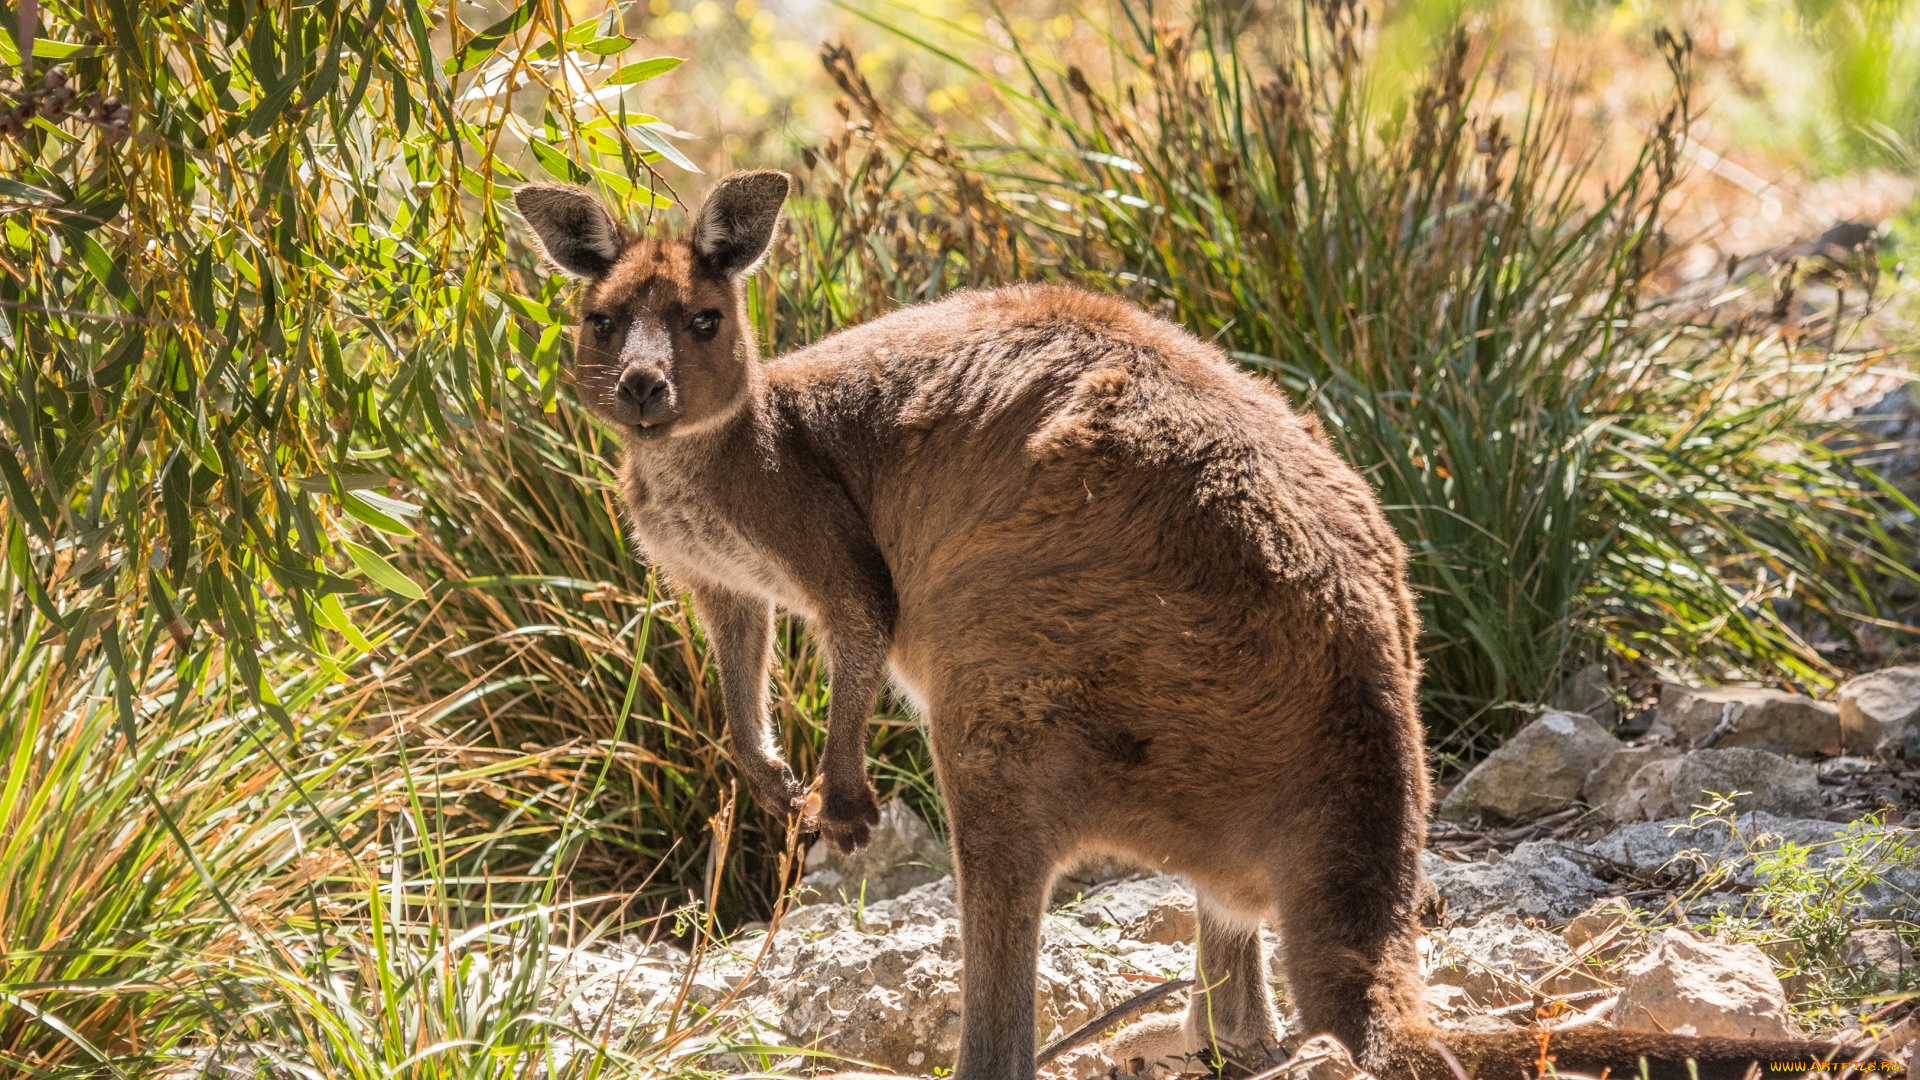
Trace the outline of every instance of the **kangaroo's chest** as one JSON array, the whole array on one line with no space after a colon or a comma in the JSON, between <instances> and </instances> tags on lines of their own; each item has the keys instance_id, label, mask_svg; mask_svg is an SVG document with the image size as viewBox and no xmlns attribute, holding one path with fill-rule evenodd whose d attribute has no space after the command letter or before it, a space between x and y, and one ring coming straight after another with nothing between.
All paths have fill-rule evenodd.
<instances>
[{"instance_id":1,"label":"kangaroo's chest","mask_svg":"<svg viewBox=\"0 0 1920 1080\"><path fill-rule=\"evenodd\" d=\"M766 597L782 607L803 614L812 614L807 591L800 585L798 574L765 538L754 536L748 527L715 509L712 498L652 483L644 499L635 501L634 516L638 537L649 557L673 576L690 584L709 583L737 592Z\"/></svg>"}]
</instances>

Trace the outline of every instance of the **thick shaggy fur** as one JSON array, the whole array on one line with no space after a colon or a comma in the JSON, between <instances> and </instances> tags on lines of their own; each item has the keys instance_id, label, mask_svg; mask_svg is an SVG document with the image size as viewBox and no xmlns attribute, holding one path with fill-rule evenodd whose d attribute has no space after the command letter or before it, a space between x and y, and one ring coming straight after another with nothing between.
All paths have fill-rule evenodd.
<instances>
[{"instance_id":1,"label":"thick shaggy fur","mask_svg":"<svg viewBox=\"0 0 1920 1080\"><path fill-rule=\"evenodd\" d=\"M620 256L602 270L586 257L576 380L583 402L628 439L622 476L636 534L658 566L692 594L718 651L735 754L762 806L785 814L801 793L771 739L764 701L773 604L803 614L824 637L833 675L821 827L842 848L863 843L875 809L862 758L867 717L888 674L924 715L951 824L963 925L964 1001L960 1080L1025 1080L1033 1075L1035 954L1049 881L1062 866L1091 853L1116 854L1190 879L1200 897L1202 980L1180 1039L1192 1050L1208 1038L1249 1059L1274 1050L1280 1037L1254 934L1264 920L1279 928L1301 1032L1338 1035L1369 1069L1398 1075L1447 1076L1430 1042L1414 948L1429 790L1417 704L1416 616L1400 545L1370 488L1271 384L1241 372L1217 349L1125 302L1066 288L1026 286L959 294L859 326L769 363L756 360L739 278L771 241L770 173L730 177L710 198L693 233L711 245L620 236ZM1811 1047L1699 1042L1595 1033L1554 1040L1561 1067L1633 1072L1641 1055L1671 1061L1696 1052L1710 1067L1806 1055ZM601 223L576 202L586 193L543 186L521 205L549 252L595 251ZM1504 1080L1533 1067L1540 1046L1522 1032L1511 1038L1446 1038L1476 1075ZM632 372L669 387L641 409L615 389Z\"/></svg>"}]
</instances>

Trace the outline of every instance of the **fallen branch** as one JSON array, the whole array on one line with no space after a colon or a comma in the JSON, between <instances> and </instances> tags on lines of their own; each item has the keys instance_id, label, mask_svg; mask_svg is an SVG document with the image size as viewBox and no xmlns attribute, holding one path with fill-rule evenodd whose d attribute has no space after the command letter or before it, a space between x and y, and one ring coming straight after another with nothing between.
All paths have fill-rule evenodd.
<instances>
[{"instance_id":1,"label":"fallen branch","mask_svg":"<svg viewBox=\"0 0 1920 1080\"><path fill-rule=\"evenodd\" d=\"M1134 1016L1171 994L1192 987L1191 979L1177 979L1158 985L1131 998L1097 1017L1041 1050L1036 1057L1035 1067L1044 1066L1066 1052L1091 1040L1107 1029Z\"/></svg>"}]
</instances>

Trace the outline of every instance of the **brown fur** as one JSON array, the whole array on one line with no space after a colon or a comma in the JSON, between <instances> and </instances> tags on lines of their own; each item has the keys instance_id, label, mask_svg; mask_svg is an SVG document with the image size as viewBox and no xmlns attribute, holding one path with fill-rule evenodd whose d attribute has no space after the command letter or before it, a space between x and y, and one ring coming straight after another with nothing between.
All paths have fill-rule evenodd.
<instances>
[{"instance_id":1,"label":"brown fur","mask_svg":"<svg viewBox=\"0 0 1920 1080\"><path fill-rule=\"evenodd\" d=\"M1302 1031L1335 1033L1372 1070L1440 1078L1414 955L1429 791L1417 702L1417 621L1400 545L1371 490L1270 384L1241 372L1215 348L1123 301L1053 286L969 292L886 316L769 363L757 361L739 281L769 243L785 177L761 172L730 177L708 199L693 234L724 238L718 247L629 236L611 267L584 275L576 375L582 401L628 440L622 478L638 538L657 565L691 594L717 648L735 755L762 807L785 815L801 792L771 738L764 691L774 605L803 614L823 637L833 674L821 828L843 850L863 844L876 811L863 757L866 722L888 672L925 718L950 819L963 924L964 1004L960 1080L1025 1080L1032 1075L1036 947L1049 881L1060 867L1091 853L1116 854L1190 879L1200 898L1200 965L1211 994L1195 994L1184 1037L1252 1057L1274 1050L1280 1038L1254 931L1277 919ZM1735 1065L1813 1049L1596 1033L1557 1038L1561 1066L1632 1072L1639 1056ZM1524 1031L1512 1037L1444 1036L1477 1076L1503 1079L1531 1069L1539 1047ZM541 187L521 204L549 253L577 246L560 232L586 216L579 190ZM669 388L639 411L616 388L631 369ZM687 329L702 310L724 315L711 341Z\"/></svg>"}]
</instances>

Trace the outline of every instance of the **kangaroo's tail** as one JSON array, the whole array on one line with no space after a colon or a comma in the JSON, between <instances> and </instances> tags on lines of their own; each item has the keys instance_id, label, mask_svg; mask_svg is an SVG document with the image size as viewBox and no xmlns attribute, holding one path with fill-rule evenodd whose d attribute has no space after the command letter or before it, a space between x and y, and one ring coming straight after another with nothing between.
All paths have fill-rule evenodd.
<instances>
[{"instance_id":1,"label":"kangaroo's tail","mask_svg":"<svg viewBox=\"0 0 1920 1080\"><path fill-rule=\"evenodd\" d=\"M1696 1037L1587 1028L1563 1033L1521 1030L1497 1033L1454 1032L1429 1027L1405 1033L1393 1072L1418 1080L1446 1080L1461 1071L1474 1080L1512 1080L1540 1075L1545 1067L1562 1074L1573 1073L1632 1080L1643 1075L1649 1080L1763 1080L1768 1075L1813 1072L1881 1076L1904 1071L1873 1042L1849 1044L1803 1040Z\"/></svg>"}]
</instances>

